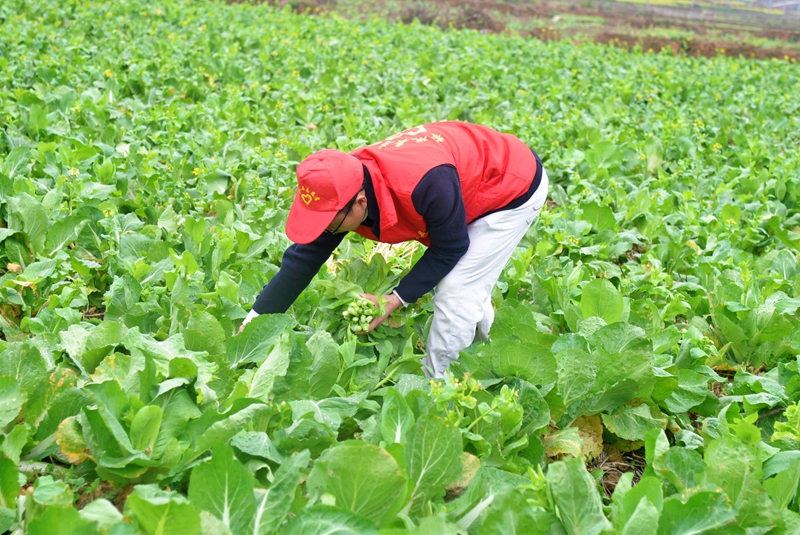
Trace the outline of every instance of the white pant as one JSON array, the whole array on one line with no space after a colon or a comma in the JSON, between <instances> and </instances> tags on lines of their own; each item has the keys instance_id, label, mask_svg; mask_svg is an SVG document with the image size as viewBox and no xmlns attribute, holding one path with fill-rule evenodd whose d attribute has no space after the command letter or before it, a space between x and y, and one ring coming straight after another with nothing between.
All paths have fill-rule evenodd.
<instances>
[{"instance_id":1,"label":"white pant","mask_svg":"<svg viewBox=\"0 0 800 535\"><path fill-rule=\"evenodd\" d=\"M488 339L488 333L494 319L494 311L491 301L491 291L514 251L541 210L546 200L549 181L546 173L543 169L540 185L532 198L518 208L497 212L478 219L467 226L470 243L468 250L452 270L435 287L433 300L434 312L427 343L428 356L422 360L427 377L441 378L451 362L457 359L460 351L475 341Z\"/></svg>"}]
</instances>

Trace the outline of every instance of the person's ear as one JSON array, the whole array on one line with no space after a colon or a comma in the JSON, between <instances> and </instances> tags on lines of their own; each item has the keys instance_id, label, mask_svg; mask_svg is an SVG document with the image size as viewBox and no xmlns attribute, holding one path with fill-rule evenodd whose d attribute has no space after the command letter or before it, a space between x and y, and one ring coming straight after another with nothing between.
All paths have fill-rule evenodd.
<instances>
[{"instance_id":1,"label":"person's ear","mask_svg":"<svg viewBox=\"0 0 800 535\"><path fill-rule=\"evenodd\" d=\"M367 207L367 201L365 193L366 192L362 189L358 194L356 198L356 202L360 207L365 208Z\"/></svg>"}]
</instances>

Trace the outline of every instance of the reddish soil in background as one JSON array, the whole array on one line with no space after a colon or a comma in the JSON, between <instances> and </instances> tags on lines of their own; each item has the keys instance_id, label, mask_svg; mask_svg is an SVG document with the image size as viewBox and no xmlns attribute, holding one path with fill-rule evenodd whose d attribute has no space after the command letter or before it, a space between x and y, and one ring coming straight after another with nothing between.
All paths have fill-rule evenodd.
<instances>
[{"instance_id":1,"label":"reddish soil in background","mask_svg":"<svg viewBox=\"0 0 800 535\"><path fill-rule=\"evenodd\" d=\"M643 50L652 50L657 52L664 48L670 48L674 52L694 56L712 57L720 55L758 59L768 59L775 58L783 60L800 60L800 50L777 48L766 48L740 42L724 41L717 41L702 39L683 40L679 41L667 38L629 35L610 32L601 32L594 36L594 42L629 48L639 46Z\"/></svg>"},{"instance_id":2,"label":"reddish soil in background","mask_svg":"<svg viewBox=\"0 0 800 535\"><path fill-rule=\"evenodd\" d=\"M781 16L749 11L694 9L611 2L594 3L590 0L576 4L553 0L535 4L522 4L485 0L440 0L400 2L390 10L382 0L377 0L371 12L386 14L388 19L409 23L415 19L424 24L436 24L443 28L451 26L495 33L508 32L507 25L511 20L525 24L535 20L555 24L554 19L560 16L593 17L601 21L560 29L543 26L524 31L522 35L548 41L571 38L577 41L589 41L630 49L637 47L658 52L666 47L677 53L692 56L714 57L720 55L759 59L800 60L800 15ZM347 1L327 0L227 0L228 2L263 1L282 6L289 5L298 12L323 15L327 11L346 11ZM642 31L650 29L674 29L693 33L685 37L673 38L643 35ZM749 41L759 38L785 42L786 46L760 45Z\"/></svg>"}]
</instances>

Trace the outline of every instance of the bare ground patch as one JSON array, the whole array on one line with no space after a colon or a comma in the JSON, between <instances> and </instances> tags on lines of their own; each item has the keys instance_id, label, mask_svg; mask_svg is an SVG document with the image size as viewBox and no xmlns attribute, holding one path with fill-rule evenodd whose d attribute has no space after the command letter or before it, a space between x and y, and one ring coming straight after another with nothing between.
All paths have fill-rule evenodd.
<instances>
[{"instance_id":1,"label":"bare ground patch","mask_svg":"<svg viewBox=\"0 0 800 535\"><path fill-rule=\"evenodd\" d=\"M760 13L722 13L705 9L681 9L618 3L564 3L553 1L535 4L523 4L482 0L459 1L455 0L409 1L389 4L386 0L376 0L365 14L378 13L392 20L408 23L417 20L421 23L443 27L466 28L485 32L498 33L508 32L511 25L529 25L519 34L546 41L572 39L578 42L593 42L630 49L637 48L657 52L667 48L679 55L714 57L719 55L757 59L800 60L800 30L793 26L793 22ZM323 15L329 11L347 12L348 0L263 0L274 5L291 6L296 12ZM559 27L552 23L563 17L591 18L599 23ZM651 34L661 31L686 34L678 37L663 37ZM770 41L760 45L758 39ZM783 41L786 46L775 46ZM243 0L226 0L233 3ZM258 2L262 0L244 0Z\"/></svg>"}]
</instances>

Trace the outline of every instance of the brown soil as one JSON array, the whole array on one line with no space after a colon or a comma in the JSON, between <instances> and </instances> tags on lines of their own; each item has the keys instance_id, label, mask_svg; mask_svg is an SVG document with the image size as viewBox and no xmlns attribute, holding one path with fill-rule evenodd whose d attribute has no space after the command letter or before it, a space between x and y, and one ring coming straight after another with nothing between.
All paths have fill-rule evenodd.
<instances>
[{"instance_id":1,"label":"brown soil","mask_svg":"<svg viewBox=\"0 0 800 535\"><path fill-rule=\"evenodd\" d=\"M631 249L626 255L627 259L634 262L638 261L640 257L647 250L645 245L639 246L641 245L634 244Z\"/></svg>"},{"instance_id":2,"label":"brown soil","mask_svg":"<svg viewBox=\"0 0 800 535\"><path fill-rule=\"evenodd\" d=\"M83 319L92 319L103 318L105 313L105 309L95 307L91 306L83 312Z\"/></svg>"},{"instance_id":3,"label":"brown soil","mask_svg":"<svg viewBox=\"0 0 800 535\"><path fill-rule=\"evenodd\" d=\"M633 481L634 486L640 480L646 464L646 460L642 455L644 451L620 452L617 448L611 447L606 447L602 453L595 459L588 464L587 468L591 473L599 469L603 470L603 476L601 481L601 485L606 496L611 497L622 475L627 472L634 472Z\"/></svg>"},{"instance_id":4,"label":"brown soil","mask_svg":"<svg viewBox=\"0 0 800 535\"><path fill-rule=\"evenodd\" d=\"M433 24L443 27L468 28L486 32L501 33L508 31L507 24L512 21L528 24L534 21L551 21L560 16L593 17L601 22L580 24L564 29L538 27L525 31L523 35L549 41L571 38L579 42L588 41L626 48L657 52L667 48L680 55L714 57L719 55L758 59L800 60L800 18L793 16L783 17L756 12L743 12L702 9L687 9L619 3L603 3L595 5L586 0L580 5L551 0L535 4L521 4L487 0L434 0L423 2L410 0L389 11L382 0L378 0L371 12L383 13L390 19L407 23L416 20L424 24ZM347 7L347 0L263 0L278 5L291 5L298 13L321 13ZM648 29L673 29L686 32L687 37L676 39L643 35ZM759 38L785 42L786 46L762 46L747 41ZM249 0L226 0L236 2Z\"/></svg>"},{"instance_id":5,"label":"brown soil","mask_svg":"<svg viewBox=\"0 0 800 535\"><path fill-rule=\"evenodd\" d=\"M135 486L133 485L129 485L118 490L113 497L112 502L117 509L121 512L124 512L124 507L128 497L134 492Z\"/></svg>"},{"instance_id":6,"label":"brown soil","mask_svg":"<svg viewBox=\"0 0 800 535\"><path fill-rule=\"evenodd\" d=\"M651 50L657 52L667 48L671 49L675 53L683 53L690 56L714 57L720 55L753 59L768 59L775 58L785 60L800 60L800 50L796 50L780 48L766 48L744 43L737 43L730 41L718 41L702 39L695 39L678 41L666 38L629 35L612 32L600 32L594 38L595 42L628 48L638 47L645 51Z\"/></svg>"},{"instance_id":7,"label":"brown soil","mask_svg":"<svg viewBox=\"0 0 800 535\"><path fill-rule=\"evenodd\" d=\"M769 30L756 31L753 35L757 37L761 37L769 39L785 41L791 43L800 43L800 31L775 29L767 29Z\"/></svg>"},{"instance_id":8,"label":"brown soil","mask_svg":"<svg viewBox=\"0 0 800 535\"><path fill-rule=\"evenodd\" d=\"M85 489L79 496L75 503L75 507L82 509L94 501L103 498L111 502L121 514L125 512L125 503L136 487L135 485L128 485L117 489L111 481L100 481L96 488L90 489Z\"/></svg>"},{"instance_id":9,"label":"brown soil","mask_svg":"<svg viewBox=\"0 0 800 535\"><path fill-rule=\"evenodd\" d=\"M86 491L81 494L75 504L78 509L82 510L85 506L94 501L101 498L105 498L113 494L115 490L112 483L105 481L101 481L96 488L89 491Z\"/></svg>"},{"instance_id":10,"label":"brown soil","mask_svg":"<svg viewBox=\"0 0 800 535\"><path fill-rule=\"evenodd\" d=\"M76 503L77 509L82 509L90 503L98 499L104 498L110 501L117 509L121 513L123 513L126 500L134 490L134 485L129 485L118 489L111 483L107 481L100 481L99 485L95 488L80 495Z\"/></svg>"}]
</instances>

